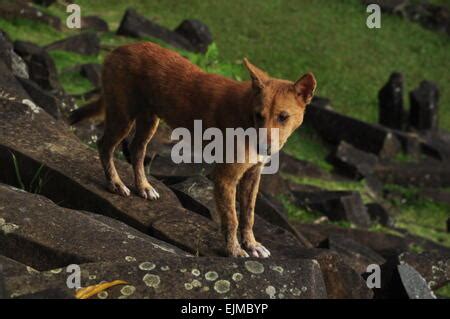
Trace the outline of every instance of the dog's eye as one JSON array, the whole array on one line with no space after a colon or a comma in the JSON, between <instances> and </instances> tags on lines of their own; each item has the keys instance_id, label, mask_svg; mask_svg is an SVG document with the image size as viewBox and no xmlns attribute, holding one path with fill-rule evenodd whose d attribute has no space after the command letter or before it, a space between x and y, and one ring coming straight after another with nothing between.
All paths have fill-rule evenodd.
<instances>
[{"instance_id":1,"label":"dog's eye","mask_svg":"<svg viewBox=\"0 0 450 319\"><path fill-rule=\"evenodd\" d=\"M286 122L286 121L289 117L289 115L288 114L283 112L284 113L280 113L278 116L278 122L282 123Z\"/></svg>"}]
</instances>

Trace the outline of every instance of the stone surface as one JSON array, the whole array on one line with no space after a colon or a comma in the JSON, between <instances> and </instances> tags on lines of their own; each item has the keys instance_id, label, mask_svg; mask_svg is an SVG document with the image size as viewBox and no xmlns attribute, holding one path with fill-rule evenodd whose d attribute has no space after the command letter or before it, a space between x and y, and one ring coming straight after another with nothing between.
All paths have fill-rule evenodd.
<instances>
[{"instance_id":1,"label":"stone surface","mask_svg":"<svg viewBox=\"0 0 450 319\"><path fill-rule=\"evenodd\" d=\"M331 220L345 220L361 227L369 227L371 224L370 218L358 192L344 191L329 191L307 192L303 192L295 191L294 193L298 205L312 209L326 215Z\"/></svg>"},{"instance_id":2,"label":"stone surface","mask_svg":"<svg viewBox=\"0 0 450 319\"><path fill-rule=\"evenodd\" d=\"M198 20L193 19L189 19L183 21L174 31L182 36L188 40L195 51L202 53L206 53L208 47L213 41L212 35L207 25Z\"/></svg>"},{"instance_id":3,"label":"stone surface","mask_svg":"<svg viewBox=\"0 0 450 319\"><path fill-rule=\"evenodd\" d=\"M427 284L431 289L435 290L440 288L444 286L450 282L450 256L444 256L438 253L428 252L424 252L419 254L407 252L400 255L399 258L400 263L404 263L408 264L421 274L422 277L426 280Z\"/></svg>"},{"instance_id":4,"label":"stone surface","mask_svg":"<svg viewBox=\"0 0 450 319\"><path fill-rule=\"evenodd\" d=\"M0 251L7 256L39 270L48 270L67 265L110 260L119 261L140 257L145 258L160 256L188 256L188 254L177 248L141 233L114 220L104 223L81 212L62 208L42 196L34 195L12 187L0 184L0 197L2 205L0 211ZM118 222L120 226L116 227Z\"/></svg>"},{"instance_id":5,"label":"stone surface","mask_svg":"<svg viewBox=\"0 0 450 319\"><path fill-rule=\"evenodd\" d=\"M106 187L106 183L97 153L82 143L61 123L54 122L50 116L44 112L34 112L29 106L0 99L0 161L0 165L6 169L0 170L0 181L18 186L19 185L15 171L13 158L11 154L15 155L17 165L20 170L21 181L28 188L34 178L33 189L37 184L40 193L63 206L74 209L89 211L116 218L146 233L157 234L163 239L180 236L179 233L170 234L165 232L170 228L158 229L159 221L171 219L171 229L184 231L180 246L189 246L194 252L197 236L204 238L211 234L215 234L215 229L208 224L209 220L201 215L183 209L173 192L152 177L148 178L162 197L158 200L150 202L139 197L133 192L131 196L126 198L110 193ZM116 166L125 183L133 190L133 176L129 165L116 159ZM199 233L184 232L185 228L190 223L200 226ZM223 237L219 236L219 244L223 244ZM39 171L37 180L35 177Z\"/></svg>"},{"instance_id":6,"label":"stone surface","mask_svg":"<svg viewBox=\"0 0 450 319\"><path fill-rule=\"evenodd\" d=\"M352 240L360 244L368 247L379 254L386 259L391 258L409 250L409 241L402 237L380 232L376 232L360 229L344 228L333 225L322 225L304 224L297 222L292 222L293 226L299 230L306 238L316 246L318 246L325 241L326 241L329 236L334 235L340 235Z\"/></svg>"},{"instance_id":7,"label":"stone surface","mask_svg":"<svg viewBox=\"0 0 450 319\"><path fill-rule=\"evenodd\" d=\"M0 17L7 20L26 19L46 24L50 26L59 30L61 29L62 24L59 18L48 14L42 11L31 5L28 1L22 0L16 0L14 1L4 1L0 2Z\"/></svg>"},{"instance_id":8,"label":"stone surface","mask_svg":"<svg viewBox=\"0 0 450 319\"><path fill-rule=\"evenodd\" d=\"M5 64L12 72L16 76L23 78L29 78L28 70L27 66L21 57L17 55L14 51L14 47L7 34L0 29L0 58Z\"/></svg>"},{"instance_id":9,"label":"stone surface","mask_svg":"<svg viewBox=\"0 0 450 319\"><path fill-rule=\"evenodd\" d=\"M80 34L69 37L55 42L50 44L45 47L46 50L60 50L72 52L85 55L97 55L100 51L100 40L98 36L94 33L90 32L85 32Z\"/></svg>"},{"instance_id":10,"label":"stone surface","mask_svg":"<svg viewBox=\"0 0 450 319\"><path fill-rule=\"evenodd\" d=\"M43 109L48 113L55 119L61 119L61 110L60 112L62 102L50 93L45 91L32 81L27 79L20 78L18 77L17 79L29 95L34 103Z\"/></svg>"},{"instance_id":11,"label":"stone surface","mask_svg":"<svg viewBox=\"0 0 450 319\"><path fill-rule=\"evenodd\" d=\"M29 96L18 81L14 76L11 71L1 59L0 61L0 99L11 101L16 101L20 102L24 100L30 100Z\"/></svg>"},{"instance_id":12,"label":"stone surface","mask_svg":"<svg viewBox=\"0 0 450 319\"><path fill-rule=\"evenodd\" d=\"M80 74L87 79L92 83L94 87L100 87L101 85L101 74L102 66L99 64L93 63L90 63L86 64L80 65Z\"/></svg>"},{"instance_id":13,"label":"stone surface","mask_svg":"<svg viewBox=\"0 0 450 319\"><path fill-rule=\"evenodd\" d=\"M32 43L23 41L14 41L14 50L25 62L28 68L30 79L38 84L42 88L45 90L51 90L62 89L58 81L58 77L56 67L53 60L46 50Z\"/></svg>"},{"instance_id":14,"label":"stone surface","mask_svg":"<svg viewBox=\"0 0 450 319\"><path fill-rule=\"evenodd\" d=\"M390 227L394 226L394 222L391 217L388 210L381 204L377 203L369 203L365 205L367 209L367 211L371 219L374 223L378 223L384 226Z\"/></svg>"},{"instance_id":15,"label":"stone surface","mask_svg":"<svg viewBox=\"0 0 450 319\"><path fill-rule=\"evenodd\" d=\"M398 270L402 284L407 294L410 299L437 299L433 292L428 286L425 280L414 268L409 265L405 263L398 266Z\"/></svg>"},{"instance_id":16,"label":"stone surface","mask_svg":"<svg viewBox=\"0 0 450 319\"><path fill-rule=\"evenodd\" d=\"M101 18L98 16L91 15L93 16L82 16L81 21L81 28L95 31L100 32L107 32L109 31L109 27L106 21Z\"/></svg>"},{"instance_id":17,"label":"stone surface","mask_svg":"<svg viewBox=\"0 0 450 319\"><path fill-rule=\"evenodd\" d=\"M102 281L110 281L119 279L127 281L128 285L121 285L110 288L107 292L93 297L113 299L120 298L151 298L168 298L199 299L216 298L299 299L317 299L326 298L327 294L319 266L317 261L308 259L286 260L269 259L263 260L243 259L205 258L151 258L138 260L130 262L98 263L81 265L81 282L82 286L97 284ZM19 297L25 294L36 293L45 289L54 288L61 288L69 295L74 294L74 290L69 290L66 285L67 274L63 272L57 273L48 272L37 276L26 276L14 277L7 279L6 284L7 291L14 297Z\"/></svg>"},{"instance_id":18,"label":"stone surface","mask_svg":"<svg viewBox=\"0 0 450 319\"><path fill-rule=\"evenodd\" d=\"M205 177L197 176L198 177L190 178L179 184L170 185L177 195L185 208L196 212L215 221L216 225L220 225L220 216L217 214L213 194L213 183ZM267 248L273 252L274 256L278 255L283 256L280 252L280 248L290 247L294 250L301 247L308 246L308 242L299 240L296 236L284 228L273 225L257 215L255 215L255 222L254 229L255 237L262 241ZM221 236L220 231L216 230L217 236ZM168 222L164 220L164 224L169 227ZM219 246L213 250L220 251ZM191 225L192 229L199 226ZM205 252L206 256L211 252Z\"/></svg>"},{"instance_id":19,"label":"stone surface","mask_svg":"<svg viewBox=\"0 0 450 319\"><path fill-rule=\"evenodd\" d=\"M300 177L323 178L330 178L330 175L319 167L313 163L306 161L299 160L289 155L282 151L280 153L280 170L281 172Z\"/></svg>"},{"instance_id":20,"label":"stone surface","mask_svg":"<svg viewBox=\"0 0 450 319\"><path fill-rule=\"evenodd\" d=\"M377 253L370 248L361 244L357 242L352 239L342 235L338 235L333 234L328 237L328 239L321 245L337 252L347 265L354 269L357 273L362 274L366 272L369 265L374 264L380 265L384 264L385 260L382 256Z\"/></svg>"},{"instance_id":21,"label":"stone surface","mask_svg":"<svg viewBox=\"0 0 450 319\"><path fill-rule=\"evenodd\" d=\"M333 299L369 299L373 298L373 292L368 288L364 279L343 261L341 257L336 252L326 249L298 249L284 252L285 255L291 258L315 259L319 263L324 279L325 285L327 290L328 298Z\"/></svg>"},{"instance_id":22,"label":"stone surface","mask_svg":"<svg viewBox=\"0 0 450 319\"><path fill-rule=\"evenodd\" d=\"M388 129L378 125L367 123L322 107L310 106L305 115L305 121L311 124L313 128L317 131L322 138L331 143L338 145L342 140L361 150L375 154L381 157L388 158L394 157L400 150L400 143L393 133Z\"/></svg>"},{"instance_id":23,"label":"stone surface","mask_svg":"<svg viewBox=\"0 0 450 319\"><path fill-rule=\"evenodd\" d=\"M418 130L436 130L438 126L438 113L439 91L437 85L429 81L422 81L419 86L419 87L410 92L410 104L411 102L409 117L409 124L414 128Z\"/></svg>"},{"instance_id":24,"label":"stone surface","mask_svg":"<svg viewBox=\"0 0 450 319\"><path fill-rule=\"evenodd\" d=\"M175 32L157 24L151 21L139 14L133 9L127 9L116 33L120 35L138 38L143 37L153 37L161 40L174 47L192 51L194 50L190 42L183 36Z\"/></svg>"},{"instance_id":25,"label":"stone surface","mask_svg":"<svg viewBox=\"0 0 450 319\"><path fill-rule=\"evenodd\" d=\"M375 175L384 183L396 184L406 186L433 187L446 187L450 186L450 165L444 162L444 163L433 161L424 162L392 163L386 163L380 164L375 167Z\"/></svg>"},{"instance_id":26,"label":"stone surface","mask_svg":"<svg viewBox=\"0 0 450 319\"><path fill-rule=\"evenodd\" d=\"M378 93L379 113L379 119L378 117L379 124L383 125L390 128L402 130L404 121L403 96L403 74L394 71L391 75L388 81Z\"/></svg>"},{"instance_id":27,"label":"stone surface","mask_svg":"<svg viewBox=\"0 0 450 319\"><path fill-rule=\"evenodd\" d=\"M335 152L334 151L328 159L335 167L338 171L352 178L357 179L361 179L364 177L372 175L375 166L378 162L378 158L373 154L362 151L343 141L338 146Z\"/></svg>"}]
</instances>

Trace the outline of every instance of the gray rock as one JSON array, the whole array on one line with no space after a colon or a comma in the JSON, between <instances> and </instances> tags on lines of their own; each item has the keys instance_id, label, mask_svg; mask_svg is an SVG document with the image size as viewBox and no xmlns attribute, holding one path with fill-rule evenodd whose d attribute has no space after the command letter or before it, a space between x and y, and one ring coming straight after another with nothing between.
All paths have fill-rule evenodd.
<instances>
[{"instance_id":1,"label":"gray rock","mask_svg":"<svg viewBox=\"0 0 450 319\"><path fill-rule=\"evenodd\" d=\"M191 43L183 36L175 32L157 24L151 21L139 14L133 9L129 8L125 13L116 34L120 35L138 38L147 37L151 37L159 39L176 48L179 48L191 51L195 51Z\"/></svg>"},{"instance_id":2,"label":"gray rock","mask_svg":"<svg viewBox=\"0 0 450 319\"><path fill-rule=\"evenodd\" d=\"M45 197L24 192L24 191L0 184L0 200L2 204L0 211L0 250L5 254L16 260L40 270L49 270L67 265L101 261L120 261L134 259L138 257L145 258L160 256L188 256L188 254L170 245L144 234L139 234L133 229L123 224L117 228L118 221L104 223L80 212L59 207Z\"/></svg>"},{"instance_id":3,"label":"gray rock","mask_svg":"<svg viewBox=\"0 0 450 319\"><path fill-rule=\"evenodd\" d=\"M378 93L379 109L379 116L378 120L380 124L390 128L402 130L403 126L404 119L403 98L403 74L396 72L391 74L389 80Z\"/></svg>"},{"instance_id":4,"label":"gray rock","mask_svg":"<svg viewBox=\"0 0 450 319\"><path fill-rule=\"evenodd\" d=\"M80 34L69 37L55 42L50 44L45 47L46 50L62 50L76 53L84 55L97 55L100 51L100 40L98 36L94 33L90 32L85 32Z\"/></svg>"},{"instance_id":5,"label":"gray rock","mask_svg":"<svg viewBox=\"0 0 450 319\"><path fill-rule=\"evenodd\" d=\"M412 127L418 130L436 130L438 126L438 113L439 91L437 85L429 81L422 81L419 87L410 92L410 102L411 104L409 118L409 122Z\"/></svg>"},{"instance_id":6,"label":"gray rock","mask_svg":"<svg viewBox=\"0 0 450 319\"><path fill-rule=\"evenodd\" d=\"M192 46L195 51L202 53L206 53L209 45L213 42L212 35L207 25L198 20L193 19L189 19L183 21L174 31L182 36L188 40Z\"/></svg>"},{"instance_id":7,"label":"gray rock","mask_svg":"<svg viewBox=\"0 0 450 319\"><path fill-rule=\"evenodd\" d=\"M370 216L368 215L367 210L363 203L360 195L358 192L346 191L316 191L309 192L293 191L298 205L320 212L325 215L331 220L337 221L338 220L345 220L361 227L369 227L371 224Z\"/></svg>"},{"instance_id":8,"label":"gray rock","mask_svg":"<svg viewBox=\"0 0 450 319\"><path fill-rule=\"evenodd\" d=\"M209 258L155 258L141 259L131 262L97 263L81 265L81 283L83 287L96 284L102 281L125 280L129 284L116 286L107 290L107 294L103 293L93 297L110 299L123 298L135 299L148 298L152 299L159 298L207 299L211 298L278 299L320 299L328 297L326 291L319 265L317 261L308 259L286 260L268 259L264 260ZM37 277L25 276L9 278L6 282L6 286L9 293L16 297L49 289L61 288L68 295L74 295L74 291L67 288L66 283L67 273L52 273L47 272Z\"/></svg>"},{"instance_id":9,"label":"gray rock","mask_svg":"<svg viewBox=\"0 0 450 319\"><path fill-rule=\"evenodd\" d=\"M14 41L14 50L24 61L27 65L30 79L36 83L45 90L60 90L61 86L58 81L58 77L56 67L52 58L44 49L32 43L23 41Z\"/></svg>"}]
</instances>

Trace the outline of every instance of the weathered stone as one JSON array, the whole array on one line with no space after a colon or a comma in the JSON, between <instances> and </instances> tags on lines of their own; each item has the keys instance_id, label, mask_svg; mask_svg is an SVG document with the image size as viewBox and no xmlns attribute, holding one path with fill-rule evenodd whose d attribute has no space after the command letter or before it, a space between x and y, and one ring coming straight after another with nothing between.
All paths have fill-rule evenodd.
<instances>
[{"instance_id":1,"label":"weathered stone","mask_svg":"<svg viewBox=\"0 0 450 319\"><path fill-rule=\"evenodd\" d=\"M193 51L194 50L190 42L184 37L177 33L159 25L151 21L139 14L133 9L127 9L117 31L117 34L127 36L139 38L142 37L153 37L162 40L173 47Z\"/></svg>"},{"instance_id":2,"label":"weathered stone","mask_svg":"<svg viewBox=\"0 0 450 319\"><path fill-rule=\"evenodd\" d=\"M437 159L441 161L446 161L450 160L450 141L449 137L445 135L445 133L437 131L438 132L430 132L424 137L420 141L420 145L422 153L426 155Z\"/></svg>"},{"instance_id":3,"label":"weathered stone","mask_svg":"<svg viewBox=\"0 0 450 319\"><path fill-rule=\"evenodd\" d=\"M81 21L81 27L82 29L86 29L93 30L99 32L107 32L109 31L109 27L106 21L101 18L97 16L82 16Z\"/></svg>"},{"instance_id":4,"label":"weathered stone","mask_svg":"<svg viewBox=\"0 0 450 319\"><path fill-rule=\"evenodd\" d=\"M32 2L37 4L40 5L47 7L51 5L57 1L55 0L33 0Z\"/></svg>"},{"instance_id":5,"label":"weathered stone","mask_svg":"<svg viewBox=\"0 0 450 319\"><path fill-rule=\"evenodd\" d=\"M384 226L390 227L394 225L394 223L387 209L382 205L378 203L370 203L365 205L367 209L367 211L370 217L373 222L378 223Z\"/></svg>"},{"instance_id":6,"label":"weathered stone","mask_svg":"<svg viewBox=\"0 0 450 319\"><path fill-rule=\"evenodd\" d=\"M193 19L189 19L183 21L174 31L182 36L188 40L195 51L202 53L206 53L208 47L213 41L211 33L207 25L198 20Z\"/></svg>"},{"instance_id":7,"label":"weathered stone","mask_svg":"<svg viewBox=\"0 0 450 319\"><path fill-rule=\"evenodd\" d=\"M405 263L411 266L420 273L422 277L427 281L428 287L434 290L438 289L444 286L450 282L450 256L442 256L441 254L429 252L425 252L418 254L407 252L400 255L399 258L400 263Z\"/></svg>"},{"instance_id":8,"label":"weathered stone","mask_svg":"<svg viewBox=\"0 0 450 319\"><path fill-rule=\"evenodd\" d=\"M378 93L379 109L379 124L383 125L390 128L402 130L403 126L404 119L403 98L403 75L396 72L391 74L389 80Z\"/></svg>"},{"instance_id":9,"label":"weathered stone","mask_svg":"<svg viewBox=\"0 0 450 319\"><path fill-rule=\"evenodd\" d=\"M370 248L366 246L362 245L355 241L342 235L330 235L326 241L321 245L337 252L347 265L354 269L357 273L362 274L366 272L369 265L374 264L380 265L384 264L385 260L382 256L377 253Z\"/></svg>"},{"instance_id":10,"label":"weathered stone","mask_svg":"<svg viewBox=\"0 0 450 319\"><path fill-rule=\"evenodd\" d=\"M89 64L84 64L80 66L80 74L91 82L94 86L95 87L100 87L101 85L101 74L102 66L99 64L91 63L87 63Z\"/></svg>"},{"instance_id":11,"label":"weathered stone","mask_svg":"<svg viewBox=\"0 0 450 319\"><path fill-rule=\"evenodd\" d=\"M313 163L306 161L299 160L289 155L284 152L280 152L280 171L288 174L301 177L322 178L330 178L329 174Z\"/></svg>"},{"instance_id":12,"label":"weathered stone","mask_svg":"<svg viewBox=\"0 0 450 319\"><path fill-rule=\"evenodd\" d=\"M53 60L48 53L42 48L30 42L18 41L14 41L14 50L25 62L28 68L30 79L38 84L42 88L45 90L57 90L61 89L58 79L56 67Z\"/></svg>"},{"instance_id":13,"label":"weathered stone","mask_svg":"<svg viewBox=\"0 0 450 319\"><path fill-rule=\"evenodd\" d=\"M370 5L371 4L375 4L379 5L382 11L385 12L393 14L398 14L402 13L405 9L405 7L409 4L409 0L362 0L362 3L366 6Z\"/></svg>"},{"instance_id":14,"label":"weathered stone","mask_svg":"<svg viewBox=\"0 0 450 319\"><path fill-rule=\"evenodd\" d=\"M289 258L315 259L319 263L324 279L325 284L327 291L328 298L333 299L369 299L373 298L373 294L361 276L346 264L336 252L326 249L305 249L301 248L296 250L289 250L282 253Z\"/></svg>"},{"instance_id":15,"label":"weathered stone","mask_svg":"<svg viewBox=\"0 0 450 319\"><path fill-rule=\"evenodd\" d=\"M345 228L332 225L325 225L303 224L296 222L292 222L293 226L299 230L313 245L318 246L327 239L330 235L340 235L350 239L360 244L370 248L385 258L389 258L396 256L409 249L410 242L402 237L380 232L375 232L359 229Z\"/></svg>"},{"instance_id":16,"label":"weathered stone","mask_svg":"<svg viewBox=\"0 0 450 319\"><path fill-rule=\"evenodd\" d=\"M342 141L339 145L334 153L328 158L331 163L342 173L352 178L356 179L360 179L364 177L369 176L373 174L374 167L378 162L378 157L370 153L367 153L356 148L344 141Z\"/></svg>"},{"instance_id":17,"label":"weathered stone","mask_svg":"<svg viewBox=\"0 0 450 319\"><path fill-rule=\"evenodd\" d=\"M5 64L12 72L16 76L23 78L29 78L28 70L26 65L22 58L14 52L13 45L9 38L7 34L0 29L0 58Z\"/></svg>"},{"instance_id":18,"label":"weathered stone","mask_svg":"<svg viewBox=\"0 0 450 319\"><path fill-rule=\"evenodd\" d=\"M0 255L0 271L4 276L5 277L10 277L23 275L28 274L36 274L40 272L29 266L23 264L17 261L2 255Z\"/></svg>"},{"instance_id":19,"label":"weathered stone","mask_svg":"<svg viewBox=\"0 0 450 319\"><path fill-rule=\"evenodd\" d=\"M433 161L423 162L416 163L412 162L406 163L386 163L380 164L375 167L375 174L383 183L395 184L407 186L432 187L446 187L450 186L450 164Z\"/></svg>"},{"instance_id":20,"label":"weathered stone","mask_svg":"<svg viewBox=\"0 0 450 319\"><path fill-rule=\"evenodd\" d=\"M428 198L436 202L442 203L445 204L450 205L450 192L442 189L434 188L425 188L420 190L420 195L424 197Z\"/></svg>"},{"instance_id":21,"label":"weathered stone","mask_svg":"<svg viewBox=\"0 0 450 319\"><path fill-rule=\"evenodd\" d=\"M34 195L12 187L0 184L0 197L2 205L0 212L0 220L3 225L0 226L0 250L6 255L16 260L40 270L52 269L66 265L109 260L120 261L138 257L145 258L157 256L187 256L188 254L177 248L141 233L137 233L134 229L122 224L118 230L115 226L120 222L113 220L107 224L103 223L80 212L59 207L49 200L39 195Z\"/></svg>"},{"instance_id":22,"label":"weathered stone","mask_svg":"<svg viewBox=\"0 0 450 319\"><path fill-rule=\"evenodd\" d=\"M419 87L410 92L410 99L411 107L410 105L409 123L412 127L418 130L436 130L438 126L438 113L439 91L437 85L429 81L422 81Z\"/></svg>"},{"instance_id":23,"label":"weathered stone","mask_svg":"<svg viewBox=\"0 0 450 319\"><path fill-rule=\"evenodd\" d=\"M370 218L358 192L344 191L322 191L318 192L294 192L298 204L302 206L307 207L313 210L318 211L326 215L331 220L345 220L362 227L369 227L371 223Z\"/></svg>"},{"instance_id":24,"label":"weathered stone","mask_svg":"<svg viewBox=\"0 0 450 319\"><path fill-rule=\"evenodd\" d=\"M323 139L333 144L339 144L342 140L361 150L372 153L384 158L390 158L395 156L400 150L400 143L394 134L388 129L379 125L372 124L361 121L345 115L340 114L332 110L321 107L310 106L305 115L305 121L311 124Z\"/></svg>"},{"instance_id":25,"label":"weathered stone","mask_svg":"<svg viewBox=\"0 0 450 319\"><path fill-rule=\"evenodd\" d=\"M400 299L436 299L436 297L421 274L411 265L403 261L399 261L398 257L397 257L390 260L381 267L381 287L374 289L376 298L381 299L391 298Z\"/></svg>"},{"instance_id":26,"label":"weathered stone","mask_svg":"<svg viewBox=\"0 0 450 319\"><path fill-rule=\"evenodd\" d=\"M187 163L183 163L177 164L172 161L170 157L156 155L151 162L151 172L154 176L162 181L167 184L172 184L183 181L184 179L198 175L207 176L212 170L212 166L207 164Z\"/></svg>"},{"instance_id":27,"label":"weathered stone","mask_svg":"<svg viewBox=\"0 0 450 319\"><path fill-rule=\"evenodd\" d=\"M195 211L204 216L208 216L215 221L218 226L220 223L220 217L216 211L216 207L214 199L213 188L213 183L205 177L199 176L194 178L190 178L179 184L173 185L171 187L179 197L185 208ZM295 249L304 246L312 246L306 241L303 243L291 233L287 230L271 224L257 215L255 215L255 223L254 228L255 236L264 241L264 245L270 250L274 251L275 257L279 251L278 246L289 246ZM217 236L221 236L217 230ZM164 224L168 226L165 220ZM190 227L197 227L193 225Z\"/></svg>"},{"instance_id":28,"label":"weathered stone","mask_svg":"<svg viewBox=\"0 0 450 319\"><path fill-rule=\"evenodd\" d=\"M398 271L404 288L407 294L410 299L437 299L433 292L428 286L425 280L414 268L409 265L405 263L398 266Z\"/></svg>"},{"instance_id":29,"label":"weathered stone","mask_svg":"<svg viewBox=\"0 0 450 319\"><path fill-rule=\"evenodd\" d=\"M17 77L17 81L18 80L34 102L48 113L53 116L56 120L61 118L61 113L60 109L61 103L55 96L50 93L45 91L32 81L25 79Z\"/></svg>"},{"instance_id":30,"label":"weathered stone","mask_svg":"<svg viewBox=\"0 0 450 319\"><path fill-rule=\"evenodd\" d=\"M301 242L303 246L308 247L312 247L311 243L291 225L286 212L282 211L282 206L280 207L277 202L274 203L272 199L261 193L258 194L255 206L255 213L263 218L270 223L282 228L290 232Z\"/></svg>"},{"instance_id":31,"label":"weathered stone","mask_svg":"<svg viewBox=\"0 0 450 319\"><path fill-rule=\"evenodd\" d=\"M16 0L14 1L4 1L0 2L0 17L7 20L24 19L30 20L46 24L59 30L61 29L62 24L59 18L48 14L42 11L31 5L28 1L22 0Z\"/></svg>"},{"instance_id":32,"label":"weathered stone","mask_svg":"<svg viewBox=\"0 0 450 319\"><path fill-rule=\"evenodd\" d=\"M34 112L26 105L0 100L0 164L5 169L0 170L0 181L19 186L14 162L20 170L21 182L28 188L34 178L34 185L40 185L39 192L65 207L89 211L116 218L146 233L159 234L163 238L175 236L179 234L166 234L164 229L156 229L157 221L171 218L173 226L181 228L190 222L199 225L207 225L199 232L202 237L216 231L208 225L209 220L197 214L183 209L173 192L151 176L149 180L161 195L160 199L152 202L142 199L133 193L128 199L109 192L106 187L106 183L97 153L85 145L81 144L75 136L69 132L63 123L54 122L50 116L44 112ZM129 165L116 159L116 166L119 173L126 185L133 185L133 175ZM194 250L196 234L185 232L180 241ZM219 235L219 243L223 243L223 238ZM42 179L42 183L37 182Z\"/></svg>"},{"instance_id":33,"label":"weathered stone","mask_svg":"<svg viewBox=\"0 0 450 319\"><path fill-rule=\"evenodd\" d=\"M22 102L24 100L30 100L30 97L8 68L4 62L0 59L0 98L5 100Z\"/></svg>"},{"instance_id":34,"label":"weathered stone","mask_svg":"<svg viewBox=\"0 0 450 319\"><path fill-rule=\"evenodd\" d=\"M116 286L107 290L107 294L98 295L92 298L105 297L109 299L126 298L132 299L139 298L168 298L199 299L214 298L301 299L319 299L326 298L327 294L318 261L305 259L289 260L268 259L264 260L211 258L151 258L149 259L139 259L133 262L97 263L81 265L81 280L82 286L94 285L102 281L125 280L129 284ZM14 297L19 297L24 294L35 293L50 287L63 289L68 294L75 294L74 290L69 290L66 284L67 274L44 273L38 276L26 276L7 278L6 283L7 291ZM210 272L214 272L218 275L213 277L206 275ZM155 266L150 268L142 267L146 263Z\"/></svg>"},{"instance_id":35,"label":"weathered stone","mask_svg":"<svg viewBox=\"0 0 450 319\"><path fill-rule=\"evenodd\" d=\"M46 50L62 50L76 53L86 55L97 55L100 51L100 40L98 36L94 33L90 32L85 32L80 34L72 36L55 42L50 44L45 47Z\"/></svg>"}]
</instances>

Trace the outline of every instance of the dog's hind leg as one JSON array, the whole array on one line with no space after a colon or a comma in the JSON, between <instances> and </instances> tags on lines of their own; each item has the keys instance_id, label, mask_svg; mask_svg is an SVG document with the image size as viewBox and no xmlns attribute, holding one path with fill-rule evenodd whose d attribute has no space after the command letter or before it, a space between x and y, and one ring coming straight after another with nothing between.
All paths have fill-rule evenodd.
<instances>
[{"instance_id":1,"label":"dog's hind leg","mask_svg":"<svg viewBox=\"0 0 450 319\"><path fill-rule=\"evenodd\" d=\"M119 115L117 112L112 112L107 110L105 120L105 129L102 138L97 142L100 158L108 184L109 190L123 196L129 196L130 192L123 182L118 174L114 164L114 152L117 146L129 133L133 125L133 120L126 114Z\"/></svg>"},{"instance_id":2,"label":"dog's hind leg","mask_svg":"<svg viewBox=\"0 0 450 319\"><path fill-rule=\"evenodd\" d=\"M156 131L159 123L159 118L149 111L144 111L137 115L136 122L136 128L134 138L130 146L130 158L134 170L135 180L135 184L138 194L142 197L146 199L154 200L159 198L159 194L149 183L145 174L144 163L147 145Z\"/></svg>"}]
</instances>

